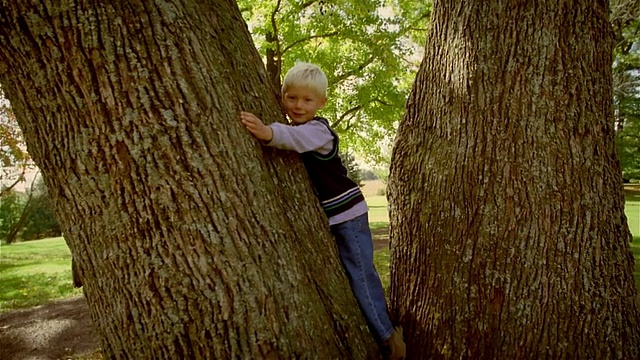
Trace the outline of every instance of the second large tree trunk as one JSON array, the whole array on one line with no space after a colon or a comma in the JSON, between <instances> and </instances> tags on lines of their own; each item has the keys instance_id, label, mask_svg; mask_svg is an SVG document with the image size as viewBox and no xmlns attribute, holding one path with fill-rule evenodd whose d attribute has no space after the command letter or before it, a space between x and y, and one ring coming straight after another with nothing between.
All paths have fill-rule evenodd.
<instances>
[{"instance_id":1,"label":"second large tree trunk","mask_svg":"<svg viewBox=\"0 0 640 360\"><path fill-rule=\"evenodd\" d=\"M391 309L399 316L407 333L410 358L535 359L574 359L639 358L639 318L633 276L633 259L628 245L631 239L625 218L621 176L613 140L611 66L611 30L607 20L608 2L511 1L436 1L424 58L394 148L389 189L391 216L392 264Z\"/></svg>"},{"instance_id":2,"label":"second large tree trunk","mask_svg":"<svg viewBox=\"0 0 640 360\"><path fill-rule=\"evenodd\" d=\"M34 1L3 2L0 7L0 79L25 134L29 150L43 174L84 285L85 294L107 358L228 359L297 358L362 358L377 351L349 288L326 223L297 156L264 148L238 123L239 110L253 111L268 122L283 119L275 95L235 3L224 1L163 2L138 0L109 2L73 1L48 2Z\"/></svg>"}]
</instances>

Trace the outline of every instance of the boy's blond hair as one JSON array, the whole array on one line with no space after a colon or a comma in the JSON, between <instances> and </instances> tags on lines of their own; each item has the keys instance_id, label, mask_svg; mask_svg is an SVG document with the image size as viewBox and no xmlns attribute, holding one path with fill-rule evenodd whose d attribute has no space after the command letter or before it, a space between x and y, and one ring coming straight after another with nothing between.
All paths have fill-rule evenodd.
<instances>
[{"instance_id":1,"label":"boy's blond hair","mask_svg":"<svg viewBox=\"0 0 640 360\"><path fill-rule=\"evenodd\" d=\"M285 94L289 88L293 86L298 87L306 87L311 89L321 96L326 97L328 82L326 75L317 65L303 62L297 62L287 73L283 81L282 90L282 94Z\"/></svg>"}]
</instances>

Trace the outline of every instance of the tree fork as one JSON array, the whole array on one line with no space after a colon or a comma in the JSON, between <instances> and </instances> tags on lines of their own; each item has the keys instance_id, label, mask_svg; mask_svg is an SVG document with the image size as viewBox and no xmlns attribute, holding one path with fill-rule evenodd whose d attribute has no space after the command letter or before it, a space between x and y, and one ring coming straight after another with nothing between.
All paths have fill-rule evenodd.
<instances>
[{"instance_id":1,"label":"tree fork","mask_svg":"<svg viewBox=\"0 0 640 360\"><path fill-rule=\"evenodd\" d=\"M335 358L376 356L377 351L348 287L325 218L315 200L303 168L295 155L262 148L240 125L236 116L241 109L255 112L269 122L283 120L276 96L234 1L191 1L172 3L138 0L94 3L89 1L0 1L0 80L24 133L29 151L42 172L82 282L84 291L106 358Z\"/></svg>"}]
</instances>

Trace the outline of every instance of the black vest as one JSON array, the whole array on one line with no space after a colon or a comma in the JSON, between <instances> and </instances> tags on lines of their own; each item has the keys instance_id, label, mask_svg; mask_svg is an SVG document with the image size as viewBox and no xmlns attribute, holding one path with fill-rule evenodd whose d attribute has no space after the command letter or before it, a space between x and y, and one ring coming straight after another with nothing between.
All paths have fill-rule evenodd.
<instances>
[{"instance_id":1,"label":"black vest","mask_svg":"<svg viewBox=\"0 0 640 360\"><path fill-rule=\"evenodd\" d=\"M337 215L349 209L360 202L364 201L364 197L358 184L352 180L347 175L347 170L342 163L338 154L339 150L339 139L337 134L330 128L327 120L320 117L315 117L314 119L324 124L333 136L334 140L331 152L325 155L319 153L315 151L306 152L301 154L305 166L314 187L317 196L327 216L330 217Z\"/></svg>"}]
</instances>

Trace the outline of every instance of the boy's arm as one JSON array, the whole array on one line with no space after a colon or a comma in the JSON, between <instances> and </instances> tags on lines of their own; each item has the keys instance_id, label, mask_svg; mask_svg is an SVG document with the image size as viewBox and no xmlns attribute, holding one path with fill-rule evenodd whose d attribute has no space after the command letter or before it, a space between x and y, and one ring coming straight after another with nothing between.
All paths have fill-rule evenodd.
<instances>
[{"instance_id":1,"label":"boy's arm","mask_svg":"<svg viewBox=\"0 0 640 360\"><path fill-rule=\"evenodd\" d=\"M330 153L333 147L334 137L326 126L318 121L312 120L304 124L293 126L277 123L270 124L269 126L272 130L272 140L266 145L276 147L281 149L292 150L301 153L312 151L316 151L324 155Z\"/></svg>"},{"instance_id":2,"label":"boy's arm","mask_svg":"<svg viewBox=\"0 0 640 360\"><path fill-rule=\"evenodd\" d=\"M265 142L266 145L288 150L292 150L301 153L311 151L317 151L323 154L327 154L332 151L334 138L332 134L325 125L317 121L313 120L301 125L293 126L278 123L274 123L268 126L264 125L261 120L251 113L245 112L241 112L240 119L249 132L257 138Z\"/></svg>"}]
</instances>

